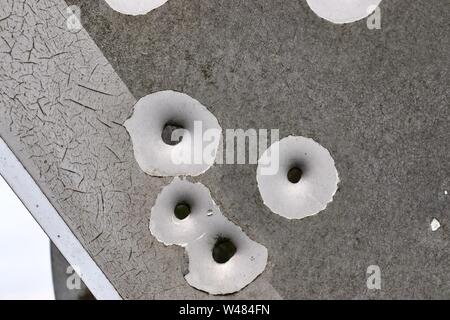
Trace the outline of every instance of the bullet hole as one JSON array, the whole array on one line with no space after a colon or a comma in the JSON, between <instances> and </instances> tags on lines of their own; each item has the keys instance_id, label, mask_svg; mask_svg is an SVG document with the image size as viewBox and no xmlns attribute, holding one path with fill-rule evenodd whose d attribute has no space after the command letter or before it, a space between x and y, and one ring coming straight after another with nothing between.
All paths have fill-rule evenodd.
<instances>
[{"instance_id":1,"label":"bullet hole","mask_svg":"<svg viewBox=\"0 0 450 320\"><path fill-rule=\"evenodd\" d=\"M180 202L175 206L174 211L175 216L180 220L183 220L187 218L191 212L191 208L190 205L185 202Z\"/></svg>"},{"instance_id":2,"label":"bullet hole","mask_svg":"<svg viewBox=\"0 0 450 320\"><path fill-rule=\"evenodd\" d=\"M172 134L177 130L184 129L184 127L176 122L170 121L164 125L161 136L162 139L165 144L172 146L179 144L182 140L183 137L178 134ZM176 140L175 137L179 137Z\"/></svg>"},{"instance_id":3,"label":"bullet hole","mask_svg":"<svg viewBox=\"0 0 450 320\"><path fill-rule=\"evenodd\" d=\"M195 183L176 177L169 185L164 188L158 196L150 214L150 233L159 241L167 246L176 245L185 248L185 255L181 261L174 261L180 268L187 283L194 288L215 295L225 295L237 292L255 280L266 268L268 255L265 247L249 238L240 227L228 220L222 213L211 196L209 189L200 183Z\"/></svg>"},{"instance_id":4,"label":"bullet hole","mask_svg":"<svg viewBox=\"0 0 450 320\"><path fill-rule=\"evenodd\" d=\"M123 123L132 140L134 155L139 166L147 175L162 177L187 176L197 176L208 170L214 163L216 154L219 148L220 138L222 130L215 116L204 106L196 100L185 94L168 90L154 93L141 98L134 106L133 115ZM190 133L197 127L201 132L199 133L203 138L208 131L212 133L209 143L197 144L190 143ZM200 161L188 162L190 155L198 153L204 155Z\"/></svg>"},{"instance_id":5,"label":"bullet hole","mask_svg":"<svg viewBox=\"0 0 450 320\"><path fill-rule=\"evenodd\" d=\"M339 178L333 158L328 150L310 138L299 136L289 136L274 143L266 150L258 161L258 165L256 178L261 196L265 205L275 213L289 219L302 219L316 214L326 209L328 203L332 201L339 183ZM279 166L275 173L272 167L268 170L264 160L271 156L274 151L279 157Z\"/></svg>"},{"instance_id":6,"label":"bullet hole","mask_svg":"<svg viewBox=\"0 0 450 320\"><path fill-rule=\"evenodd\" d=\"M213 248L212 253L213 258L217 263L222 264L227 262L233 257L237 250L236 247L231 240L227 238L219 237L216 242Z\"/></svg>"},{"instance_id":7,"label":"bullet hole","mask_svg":"<svg viewBox=\"0 0 450 320\"><path fill-rule=\"evenodd\" d=\"M298 183L301 179L303 173L301 169L297 167L292 167L288 172L287 177L288 181L294 184Z\"/></svg>"}]
</instances>

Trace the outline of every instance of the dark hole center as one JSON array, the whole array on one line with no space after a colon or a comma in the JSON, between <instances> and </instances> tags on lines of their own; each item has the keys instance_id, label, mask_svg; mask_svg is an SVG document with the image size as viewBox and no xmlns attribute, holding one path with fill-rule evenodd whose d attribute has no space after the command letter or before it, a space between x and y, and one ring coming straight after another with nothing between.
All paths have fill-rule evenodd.
<instances>
[{"instance_id":1,"label":"dark hole center","mask_svg":"<svg viewBox=\"0 0 450 320\"><path fill-rule=\"evenodd\" d=\"M182 220L188 217L191 212L191 208L190 208L189 204L185 203L186 202L181 202L176 205L174 211L175 216L180 220Z\"/></svg>"},{"instance_id":2,"label":"dark hole center","mask_svg":"<svg viewBox=\"0 0 450 320\"><path fill-rule=\"evenodd\" d=\"M299 182L301 179L303 173L301 169L297 167L292 167L288 172L287 177L290 182L295 184Z\"/></svg>"},{"instance_id":3,"label":"dark hole center","mask_svg":"<svg viewBox=\"0 0 450 320\"><path fill-rule=\"evenodd\" d=\"M174 122L167 122L163 128L162 132L161 137L164 143L165 143L172 146L176 145L181 142L183 137L181 136L176 139L173 135L174 131L181 129L184 129L184 127Z\"/></svg>"},{"instance_id":4,"label":"dark hole center","mask_svg":"<svg viewBox=\"0 0 450 320\"><path fill-rule=\"evenodd\" d=\"M217 263L221 264L225 263L231 259L237 251L236 247L230 239L224 238L219 238L216 242L213 248L212 254L213 258Z\"/></svg>"}]
</instances>

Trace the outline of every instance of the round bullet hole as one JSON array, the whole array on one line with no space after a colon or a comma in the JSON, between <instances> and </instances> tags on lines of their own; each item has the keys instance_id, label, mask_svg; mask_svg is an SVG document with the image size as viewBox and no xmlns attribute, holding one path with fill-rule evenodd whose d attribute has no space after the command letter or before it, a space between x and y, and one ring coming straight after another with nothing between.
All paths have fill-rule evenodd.
<instances>
[{"instance_id":1,"label":"round bullet hole","mask_svg":"<svg viewBox=\"0 0 450 320\"><path fill-rule=\"evenodd\" d=\"M225 263L231 259L237 251L236 247L230 239L219 237L216 242L213 248L212 254L213 258L217 263L221 264Z\"/></svg>"},{"instance_id":2,"label":"round bullet hole","mask_svg":"<svg viewBox=\"0 0 450 320\"><path fill-rule=\"evenodd\" d=\"M298 183L301 179L303 173L301 169L297 167L292 167L288 172L287 177L290 182L294 184Z\"/></svg>"},{"instance_id":3,"label":"round bullet hole","mask_svg":"<svg viewBox=\"0 0 450 320\"><path fill-rule=\"evenodd\" d=\"M178 134L177 133L174 137L174 133L175 131L180 129L184 129L184 127L176 122L170 121L165 124L162 131L161 137L164 143L168 145L173 146L179 144L182 140L183 137ZM177 139L174 138L177 137L179 138Z\"/></svg>"},{"instance_id":4,"label":"round bullet hole","mask_svg":"<svg viewBox=\"0 0 450 320\"><path fill-rule=\"evenodd\" d=\"M187 218L191 212L191 210L190 205L185 202L180 202L175 206L174 213L176 217L180 220L183 220Z\"/></svg>"}]
</instances>

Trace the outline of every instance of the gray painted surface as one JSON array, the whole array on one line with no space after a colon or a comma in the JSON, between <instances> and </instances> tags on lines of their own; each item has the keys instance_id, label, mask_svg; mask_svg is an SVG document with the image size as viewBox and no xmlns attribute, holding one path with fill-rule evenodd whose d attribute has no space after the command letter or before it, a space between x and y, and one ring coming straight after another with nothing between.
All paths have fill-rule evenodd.
<instances>
[{"instance_id":1,"label":"gray painted surface","mask_svg":"<svg viewBox=\"0 0 450 320\"><path fill-rule=\"evenodd\" d=\"M149 177L140 171L133 158L131 142L121 123L130 115L134 99L159 90L170 89L185 92L210 108L223 128L280 128L282 137L293 134L311 137L329 150L333 156L341 179L340 190L325 211L316 216L299 221L289 221L272 213L263 205L256 186L255 166L216 165L197 180L208 186L226 216L269 250L269 264L264 275L235 297L273 297L278 293L284 298L450 298L449 196L443 190L450 190L449 87L450 12L448 0L382 1L382 30L368 30L364 21L339 27L321 20L310 11L305 1L289 0L222 1L216 0L171 0L159 9L141 17L127 17L114 12L101 1L71 0L67 3L81 5L83 24L107 59L98 54L84 30L70 36L64 28L63 6L53 7L58 1L15 1L14 14L8 17L11 0L1 0L0 31L0 135L5 138L86 248L124 298L206 298L205 294L190 288L183 279L183 250L159 244L148 231L149 213L158 193L170 180ZM368 291L366 287L366 268L373 264L379 265L382 273L382 291ZM440 220L442 226L436 233L429 230L433 216ZM108 60L125 83L125 87L107 64Z\"/></svg>"}]
</instances>

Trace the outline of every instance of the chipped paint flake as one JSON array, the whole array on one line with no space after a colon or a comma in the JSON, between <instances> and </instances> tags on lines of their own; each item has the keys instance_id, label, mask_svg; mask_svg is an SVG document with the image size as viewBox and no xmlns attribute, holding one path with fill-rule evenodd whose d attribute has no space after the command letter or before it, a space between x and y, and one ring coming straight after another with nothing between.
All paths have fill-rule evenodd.
<instances>
[{"instance_id":1,"label":"chipped paint flake","mask_svg":"<svg viewBox=\"0 0 450 320\"><path fill-rule=\"evenodd\" d=\"M434 220L432 220L430 225L431 229L433 232L438 230L441 226L440 222L435 218L432 219Z\"/></svg>"}]
</instances>

